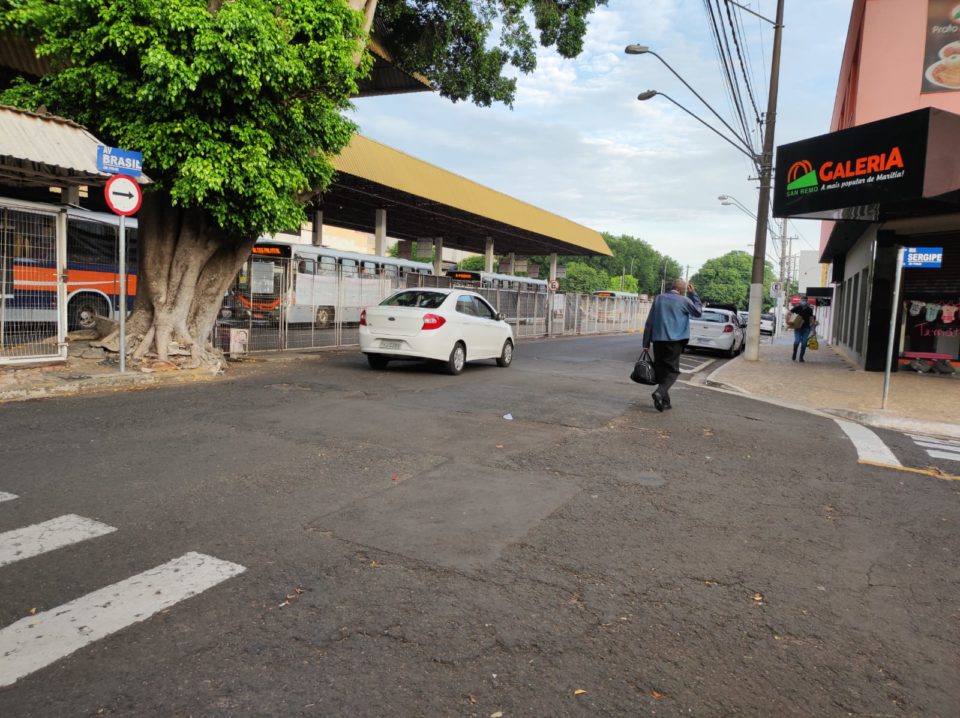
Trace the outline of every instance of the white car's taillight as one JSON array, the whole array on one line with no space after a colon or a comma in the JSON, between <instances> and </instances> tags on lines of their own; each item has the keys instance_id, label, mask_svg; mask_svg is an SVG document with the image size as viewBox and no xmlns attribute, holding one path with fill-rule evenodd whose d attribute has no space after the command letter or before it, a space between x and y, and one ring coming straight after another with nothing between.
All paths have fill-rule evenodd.
<instances>
[{"instance_id":1,"label":"white car's taillight","mask_svg":"<svg viewBox=\"0 0 960 718\"><path fill-rule=\"evenodd\" d=\"M723 333L731 333L735 330L734 329L733 325L729 324L724 327Z\"/></svg>"},{"instance_id":2,"label":"white car's taillight","mask_svg":"<svg viewBox=\"0 0 960 718\"><path fill-rule=\"evenodd\" d=\"M422 330L432 330L440 328L446 321L444 317L430 313L424 315L423 320Z\"/></svg>"},{"instance_id":3,"label":"white car's taillight","mask_svg":"<svg viewBox=\"0 0 960 718\"><path fill-rule=\"evenodd\" d=\"M366 318L366 311L364 308L361 312L359 323L360 326L365 326L367 325Z\"/></svg>"}]
</instances>

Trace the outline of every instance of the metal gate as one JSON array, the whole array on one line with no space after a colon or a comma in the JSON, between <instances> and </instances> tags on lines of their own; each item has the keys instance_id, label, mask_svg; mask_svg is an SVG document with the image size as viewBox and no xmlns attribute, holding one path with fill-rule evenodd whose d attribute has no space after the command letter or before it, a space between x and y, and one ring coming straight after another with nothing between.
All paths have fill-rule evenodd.
<instances>
[{"instance_id":1,"label":"metal gate","mask_svg":"<svg viewBox=\"0 0 960 718\"><path fill-rule=\"evenodd\" d=\"M0 364L19 364L66 359L67 348L65 340L66 324L65 299L66 293L65 275L66 217L65 211L53 211L0 199Z\"/></svg>"}]
</instances>

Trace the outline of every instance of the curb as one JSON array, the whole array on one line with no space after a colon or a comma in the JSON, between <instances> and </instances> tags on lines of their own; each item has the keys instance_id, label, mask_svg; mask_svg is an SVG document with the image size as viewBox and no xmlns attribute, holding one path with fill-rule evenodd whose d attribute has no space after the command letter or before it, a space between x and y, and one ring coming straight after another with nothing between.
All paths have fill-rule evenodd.
<instances>
[{"instance_id":1,"label":"curb","mask_svg":"<svg viewBox=\"0 0 960 718\"><path fill-rule=\"evenodd\" d=\"M33 383L25 387L0 390L0 404L56 397L99 394L171 384L188 384L218 380L223 376L204 369L192 369L158 373L146 373L108 374L76 380L62 379L49 379L42 382Z\"/></svg>"}]
</instances>

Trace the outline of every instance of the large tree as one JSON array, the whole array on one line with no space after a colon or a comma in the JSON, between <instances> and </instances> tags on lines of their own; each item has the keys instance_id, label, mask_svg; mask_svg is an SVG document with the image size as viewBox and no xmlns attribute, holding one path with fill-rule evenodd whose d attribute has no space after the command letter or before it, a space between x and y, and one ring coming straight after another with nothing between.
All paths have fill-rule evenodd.
<instances>
[{"instance_id":1,"label":"large tree","mask_svg":"<svg viewBox=\"0 0 960 718\"><path fill-rule=\"evenodd\" d=\"M35 41L38 53L49 59L53 71L37 82L17 82L0 96L0 101L33 110L39 107L82 123L108 144L143 151L145 172L153 179L140 212L138 293L128 326L136 359L152 349L163 360L177 344L190 350L195 363L217 360L212 347L207 345L221 298L259 235L296 227L305 220L304 208L333 178L330 159L346 145L356 128L342 116L370 64L364 48L375 18L377 36L403 69L424 74L444 97L484 104L512 102L516 86L507 66L529 73L535 66L534 22L541 43L570 58L580 53L588 16L602 0L362 0L7 0L0 0L0 26Z\"/></svg>"},{"instance_id":2,"label":"large tree","mask_svg":"<svg viewBox=\"0 0 960 718\"><path fill-rule=\"evenodd\" d=\"M736 305L738 309L746 309L748 305L752 270L752 255L744 251L734 250L720 257L708 259L691 279L695 286L700 297L706 302ZM765 308L770 305L769 292L770 284L775 279L771 263L765 262L764 297Z\"/></svg>"}]
</instances>

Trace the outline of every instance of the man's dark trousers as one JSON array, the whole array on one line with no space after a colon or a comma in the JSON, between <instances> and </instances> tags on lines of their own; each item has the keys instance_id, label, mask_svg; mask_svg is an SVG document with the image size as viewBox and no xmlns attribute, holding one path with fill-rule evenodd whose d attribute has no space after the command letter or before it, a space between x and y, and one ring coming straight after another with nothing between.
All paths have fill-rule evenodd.
<instances>
[{"instance_id":1,"label":"man's dark trousers","mask_svg":"<svg viewBox=\"0 0 960 718\"><path fill-rule=\"evenodd\" d=\"M654 369L658 384L657 392L666 404L670 404L669 390L678 378L680 373L679 363L688 339L674 341L656 341L652 342L654 350Z\"/></svg>"}]
</instances>

